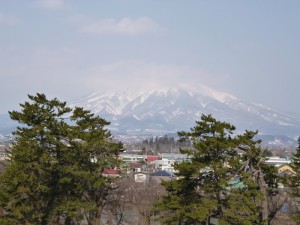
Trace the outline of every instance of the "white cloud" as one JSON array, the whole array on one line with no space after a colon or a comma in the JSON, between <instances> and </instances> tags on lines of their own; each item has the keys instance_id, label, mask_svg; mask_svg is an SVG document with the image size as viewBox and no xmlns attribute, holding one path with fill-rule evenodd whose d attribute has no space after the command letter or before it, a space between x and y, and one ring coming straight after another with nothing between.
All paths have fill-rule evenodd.
<instances>
[{"instance_id":1,"label":"white cloud","mask_svg":"<svg viewBox=\"0 0 300 225\"><path fill-rule=\"evenodd\" d=\"M34 4L36 7L48 10L60 10L68 8L68 7L64 0L38 0L34 2Z\"/></svg>"},{"instance_id":2,"label":"white cloud","mask_svg":"<svg viewBox=\"0 0 300 225\"><path fill-rule=\"evenodd\" d=\"M109 64L90 67L83 71L83 74L85 74L84 86L88 87L92 90L97 90L97 88L112 89L112 90L128 88L133 89L150 89L158 87L170 87L174 86L183 85L187 83L187 78L196 77L202 76L201 72L192 69L185 66L148 63L137 61L122 61ZM196 80L194 79L188 83L192 83Z\"/></svg>"},{"instance_id":3,"label":"white cloud","mask_svg":"<svg viewBox=\"0 0 300 225\"><path fill-rule=\"evenodd\" d=\"M18 24L20 21L17 17L5 14L0 12L0 26L12 26Z\"/></svg>"},{"instance_id":4,"label":"white cloud","mask_svg":"<svg viewBox=\"0 0 300 225\"><path fill-rule=\"evenodd\" d=\"M102 91L130 90L137 91L143 91L159 87L164 87L189 86L196 84L203 83L209 85L206 81L217 78L212 78L212 74L208 73L197 68L195 69L184 65L166 64L151 63L142 61L132 60L121 61L105 64L92 64L87 61L83 62L80 49L64 47L62 48L48 48L36 49L25 59L22 57L15 59L13 64L19 66L11 66L9 60L13 55L17 55L19 49L8 49L0 54L0 61L2 61L4 66L0 68L0 75L2 83L13 84L14 88L9 85L4 85L0 91L0 96L2 96L3 102L7 101L4 97L8 95L17 99L25 98L28 93L33 94L37 92L42 92L49 96L58 97L64 100L71 100L93 92ZM24 102L22 100L12 102L8 102L6 108L13 109L18 106L18 102ZM1 108L0 113L5 113L5 108Z\"/></svg>"},{"instance_id":5,"label":"white cloud","mask_svg":"<svg viewBox=\"0 0 300 225\"><path fill-rule=\"evenodd\" d=\"M84 32L89 33L102 35L109 34L134 35L138 35L148 33L153 33L162 32L164 29L158 25L155 21L147 17L142 17L135 19L128 17L118 20L112 19L112 18L95 21L85 25L81 30Z\"/></svg>"}]
</instances>

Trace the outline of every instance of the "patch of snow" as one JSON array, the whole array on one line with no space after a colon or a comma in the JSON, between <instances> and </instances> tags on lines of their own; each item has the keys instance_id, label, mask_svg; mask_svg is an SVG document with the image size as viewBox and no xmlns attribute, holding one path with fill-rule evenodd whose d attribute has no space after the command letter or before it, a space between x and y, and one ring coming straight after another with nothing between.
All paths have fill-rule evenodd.
<instances>
[{"instance_id":1,"label":"patch of snow","mask_svg":"<svg viewBox=\"0 0 300 225\"><path fill-rule=\"evenodd\" d=\"M141 118L140 118L135 114L133 114L133 117L137 120L141 120Z\"/></svg>"},{"instance_id":2,"label":"patch of snow","mask_svg":"<svg viewBox=\"0 0 300 225\"><path fill-rule=\"evenodd\" d=\"M295 125L287 123L280 121L279 120L278 124L284 126L293 126L291 127L295 126Z\"/></svg>"},{"instance_id":3,"label":"patch of snow","mask_svg":"<svg viewBox=\"0 0 300 225\"><path fill-rule=\"evenodd\" d=\"M239 100L238 98L233 95L232 95L228 93L215 90L207 86L200 84L196 85L198 86L192 88L192 92L197 93L199 93L205 96L211 97L220 102L225 103L229 100L235 100L235 101ZM193 95L191 94L190 94L191 96ZM190 91L189 93L191 93Z\"/></svg>"},{"instance_id":4,"label":"patch of snow","mask_svg":"<svg viewBox=\"0 0 300 225\"><path fill-rule=\"evenodd\" d=\"M199 104L203 107L201 108L206 108L207 104L208 103L201 103Z\"/></svg>"}]
</instances>

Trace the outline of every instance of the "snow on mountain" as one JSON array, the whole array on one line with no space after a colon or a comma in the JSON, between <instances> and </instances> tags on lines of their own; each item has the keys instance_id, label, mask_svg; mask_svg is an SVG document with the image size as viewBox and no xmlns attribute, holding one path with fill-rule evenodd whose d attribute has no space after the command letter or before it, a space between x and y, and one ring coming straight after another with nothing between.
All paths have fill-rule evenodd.
<instances>
[{"instance_id":1,"label":"snow on mountain","mask_svg":"<svg viewBox=\"0 0 300 225\"><path fill-rule=\"evenodd\" d=\"M163 135L169 133L175 133L183 130L187 131L195 125L195 121L200 119L202 114L211 114L219 120L228 122L236 126L238 132L243 132L246 130L259 130L258 138L263 140L262 145L269 149L295 149L297 143L296 139L300 134L300 115L293 114L273 109L267 106L259 104L246 102L233 95L223 92L218 91L203 85L195 85L193 86L179 87L136 90L125 90L106 92L97 92L70 102L69 106L73 107L78 106L87 109L111 122L109 129L117 136L126 135L133 136ZM0 115L0 134L8 134L15 130L17 123L9 118L8 114L4 115Z\"/></svg>"},{"instance_id":2,"label":"snow on mountain","mask_svg":"<svg viewBox=\"0 0 300 225\"><path fill-rule=\"evenodd\" d=\"M185 90L189 90L190 95L194 95L195 93L199 95L199 94L203 96L208 96L214 99L226 104L227 101L238 100L238 98L230 94L223 92L215 90L207 86L200 84L199 84L195 86L190 87L192 88L188 88Z\"/></svg>"},{"instance_id":3,"label":"snow on mountain","mask_svg":"<svg viewBox=\"0 0 300 225\"><path fill-rule=\"evenodd\" d=\"M126 93L118 92L114 92L116 93L108 93L104 94L94 93L90 95L77 100L73 102L72 101L71 107L80 104L82 104L84 108L90 109L92 111L96 113L98 113L102 111L106 111L108 113L115 115L120 115L122 112L122 110L126 104L130 101L130 99Z\"/></svg>"},{"instance_id":4,"label":"snow on mountain","mask_svg":"<svg viewBox=\"0 0 300 225\"><path fill-rule=\"evenodd\" d=\"M261 146L267 149L272 150L284 149L287 150L294 150L296 149L298 144L297 141L297 140L281 135L271 136L273 135L259 135L255 138L262 140Z\"/></svg>"},{"instance_id":5,"label":"snow on mountain","mask_svg":"<svg viewBox=\"0 0 300 225\"><path fill-rule=\"evenodd\" d=\"M149 130L159 132L175 132L179 130L187 130L194 125L196 120L200 119L201 114L211 114L215 117L220 120L229 122L236 126L239 131L258 129L262 134L281 134L295 136L300 134L300 117L281 112L262 105L245 102L238 98L228 93L218 91L203 85L196 85L192 87L183 87L161 88L149 90L137 91L121 91L106 93L95 93L72 102L71 107L80 106L90 110L111 122L111 129L123 132L145 132Z\"/></svg>"}]
</instances>

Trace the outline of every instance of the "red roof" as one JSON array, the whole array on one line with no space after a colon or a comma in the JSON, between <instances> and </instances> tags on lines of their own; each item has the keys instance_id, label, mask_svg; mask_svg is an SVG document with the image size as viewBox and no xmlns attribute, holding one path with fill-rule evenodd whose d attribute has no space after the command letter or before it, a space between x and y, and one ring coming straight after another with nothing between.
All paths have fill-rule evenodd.
<instances>
[{"instance_id":1,"label":"red roof","mask_svg":"<svg viewBox=\"0 0 300 225\"><path fill-rule=\"evenodd\" d=\"M140 168L141 167L141 163L136 162L132 162L131 164L130 162L131 167L136 168Z\"/></svg>"},{"instance_id":2,"label":"red roof","mask_svg":"<svg viewBox=\"0 0 300 225\"><path fill-rule=\"evenodd\" d=\"M104 169L103 174L121 174L121 171L118 169Z\"/></svg>"},{"instance_id":3,"label":"red roof","mask_svg":"<svg viewBox=\"0 0 300 225\"><path fill-rule=\"evenodd\" d=\"M154 161L159 159L159 156L147 156L147 161Z\"/></svg>"}]
</instances>

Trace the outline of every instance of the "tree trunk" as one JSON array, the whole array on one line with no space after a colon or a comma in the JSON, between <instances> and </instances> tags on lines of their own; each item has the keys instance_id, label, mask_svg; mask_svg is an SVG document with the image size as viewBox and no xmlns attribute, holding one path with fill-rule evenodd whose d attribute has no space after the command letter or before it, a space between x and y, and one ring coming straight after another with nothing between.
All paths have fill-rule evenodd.
<instances>
[{"instance_id":1,"label":"tree trunk","mask_svg":"<svg viewBox=\"0 0 300 225\"><path fill-rule=\"evenodd\" d=\"M207 225L210 225L210 217L208 217L207 220Z\"/></svg>"},{"instance_id":2,"label":"tree trunk","mask_svg":"<svg viewBox=\"0 0 300 225\"><path fill-rule=\"evenodd\" d=\"M261 202L261 221L264 223L262 224L268 225L268 216L269 212L268 208L267 193L267 185L264 179L264 175L261 170L259 170L258 177L258 182L261 194L263 195L263 198Z\"/></svg>"},{"instance_id":3,"label":"tree trunk","mask_svg":"<svg viewBox=\"0 0 300 225\"><path fill-rule=\"evenodd\" d=\"M72 225L72 221L71 217L67 216L65 220L65 225Z\"/></svg>"}]
</instances>

